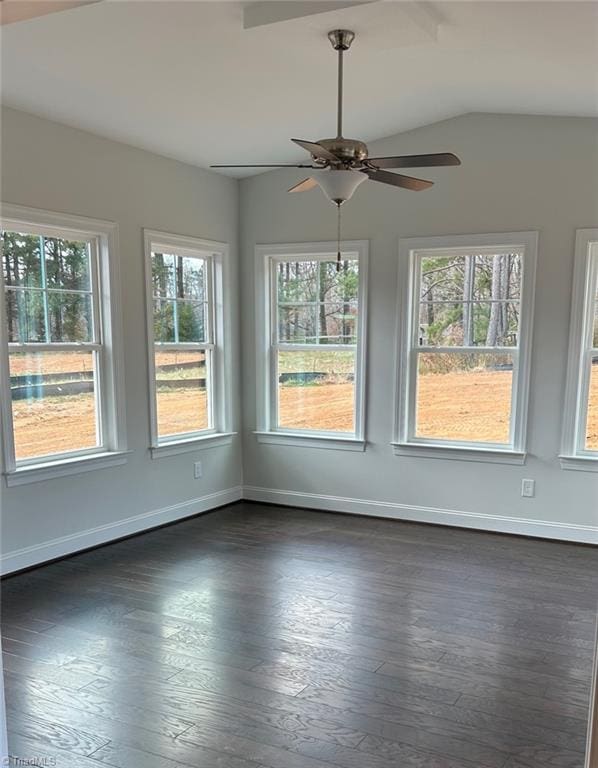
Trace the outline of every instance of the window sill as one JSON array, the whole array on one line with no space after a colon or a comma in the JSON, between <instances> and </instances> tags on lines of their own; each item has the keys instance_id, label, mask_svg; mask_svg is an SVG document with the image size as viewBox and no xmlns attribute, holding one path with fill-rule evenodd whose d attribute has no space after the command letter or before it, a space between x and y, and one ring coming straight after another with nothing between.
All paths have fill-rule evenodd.
<instances>
[{"instance_id":1,"label":"window sill","mask_svg":"<svg viewBox=\"0 0 598 768\"><path fill-rule=\"evenodd\" d=\"M391 443L393 447L395 456L404 456L448 460L466 461L520 465L525 464L527 453L509 450L460 446L434 446L415 443Z\"/></svg>"},{"instance_id":2,"label":"window sill","mask_svg":"<svg viewBox=\"0 0 598 768\"><path fill-rule=\"evenodd\" d=\"M337 436L319 435L307 435L303 433L284 432L275 432L255 431L254 433L258 442L266 444L281 445L288 445L298 447L304 447L361 452L365 452L366 441L358 438Z\"/></svg>"},{"instance_id":3,"label":"window sill","mask_svg":"<svg viewBox=\"0 0 598 768\"><path fill-rule=\"evenodd\" d=\"M593 472L598 472L598 457L586 456L579 455L575 456L560 455L559 457L562 470L567 470Z\"/></svg>"},{"instance_id":4,"label":"window sill","mask_svg":"<svg viewBox=\"0 0 598 768\"><path fill-rule=\"evenodd\" d=\"M5 473L6 483L10 487L49 480L60 477L122 465L127 462L127 457L132 451L125 450L103 453L54 461L21 467L11 472Z\"/></svg>"},{"instance_id":5,"label":"window sill","mask_svg":"<svg viewBox=\"0 0 598 768\"><path fill-rule=\"evenodd\" d=\"M152 460L200 450L232 444L234 436L238 433L232 432L228 433L215 433L189 439L165 443L150 448Z\"/></svg>"}]
</instances>

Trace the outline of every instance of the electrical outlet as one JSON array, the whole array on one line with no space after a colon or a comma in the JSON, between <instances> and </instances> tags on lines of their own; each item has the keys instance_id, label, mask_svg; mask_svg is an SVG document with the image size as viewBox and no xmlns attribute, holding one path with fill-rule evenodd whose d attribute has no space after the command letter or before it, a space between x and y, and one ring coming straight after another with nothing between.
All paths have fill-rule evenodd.
<instances>
[{"instance_id":1,"label":"electrical outlet","mask_svg":"<svg viewBox=\"0 0 598 768\"><path fill-rule=\"evenodd\" d=\"M535 480L531 479L523 479L521 487L521 497L534 497L535 493Z\"/></svg>"},{"instance_id":2,"label":"electrical outlet","mask_svg":"<svg viewBox=\"0 0 598 768\"><path fill-rule=\"evenodd\" d=\"M194 463L194 477L195 479L199 479L203 477L203 472L202 465L201 461L198 461Z\"/></svg>"}]
</instances>

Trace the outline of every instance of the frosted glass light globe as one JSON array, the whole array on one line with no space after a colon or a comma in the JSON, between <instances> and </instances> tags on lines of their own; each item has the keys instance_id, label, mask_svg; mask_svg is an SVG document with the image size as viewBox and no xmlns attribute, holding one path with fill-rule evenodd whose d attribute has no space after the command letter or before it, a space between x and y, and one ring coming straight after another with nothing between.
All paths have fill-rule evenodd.
<instances>
[{"instance_id":1,"label":"frosted glass light globe","mask_svg":"<svg viewBox=\"0 0 598 768\"><path fill-rule=\"evenodd\" d=\"M350 169L328 169L313 171L312 176L316 181L329 200L337 205L339 205L350 199L357 188L361 183L367 179L366 174Z\"/></svg>"}]
</instances>

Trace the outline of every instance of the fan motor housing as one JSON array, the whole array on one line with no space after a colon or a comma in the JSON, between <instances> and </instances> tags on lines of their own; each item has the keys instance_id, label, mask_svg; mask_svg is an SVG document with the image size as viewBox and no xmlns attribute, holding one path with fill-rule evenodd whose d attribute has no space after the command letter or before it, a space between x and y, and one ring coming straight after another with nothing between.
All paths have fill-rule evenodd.
<instances>
[{"instance_id":1,"label":"fan motor housing","mask_svg":"<svg viewBox=\"0 0 598 768\"><path fill-rule=\"evenodd\" d=\"M339 158L339 164L351 166L360 165L367 159L368 155L367 145L361 141L341 137L337 138L322 139L316 142Z\"/></svg>"}]
</instances>

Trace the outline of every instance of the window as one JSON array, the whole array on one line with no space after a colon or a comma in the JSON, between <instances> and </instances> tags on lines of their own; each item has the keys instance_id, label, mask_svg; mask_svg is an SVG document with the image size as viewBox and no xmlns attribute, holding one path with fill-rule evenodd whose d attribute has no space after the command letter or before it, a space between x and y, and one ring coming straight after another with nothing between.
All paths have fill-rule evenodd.
<instances>
[{"instance_id":1,"label":"window","mask_svg":"<svg viewBox=\"0 0 598 768\"><path fill-rule=\"evenodd\" d=\"M267 372L260 382L260 428L257 439L270 442L289 442L322 445L363 450L364 421L363 394L364 383L365 291L367 243L360 241L343 244L340 261L335 246L329 243L321 243L281 246L259 246L257 250L259 282L257 306L260 311L260 333L265 341L259 352L258 373Z\"/></svg>"},{"instance_id":2,"label":"window","mask_svg":"<svg viewBox=\"0 0 598 768\"><path fill-rule=\"evenodd\" d=\"M118 323L118 303L111 288L115 284L114 225L81 218L25 209L15 206L3 206L1 236L3 324L3 381L7 382L2 400L6 465L8 475L21 473L29 479L37 479L34 469L41 470L49 464L68 464L74 469L73 461L101 457L106 464L106 454L121 454L124 450L124 419L119 409L122 399L116 385L116 368L121 363L113 332ZM43 479L48 473L43 471L36 474Z\"/></svg>"},{"instance_id":3,"label":"window","mask_svg":"<svg viewBox=\"0 0 598 768\"><path fill-rule=\"evenodd\" d=\"M576 255L571 324L570 351L562 455L561 459L563 467L577 469L598 469L598 229L578 230L576 242Z\"/></svg>"},{"instance_id":4,"label":"window","mask_svg":"<svg viewBox=\"0 0 598 768\"><path fill-rule=\"evenodd\" d=\"M226 245L173 235L145 231L148 310L148 335L150 346L150 373L152 444L154 456L164 455L186 448L196 448L198 441L212 440L228 434L227 398L225 394L223 288Z\"/></svg>"},{"instance_id":5,"label":"window","mask_svg":"<svg viewBox=\"0 0 598 768\"><path fill-rule=\"evenodd\" d=\"M401 282L407 289L401 300L402 320L400 327L402 344L397 451L405 453L414 448L424 455L427 448L469 451L471 457L479 458L484 453L524 454L536 241L536 233L401 240ZM440 455L435 449L429 455Z\"/></svg>"}]
</instances>

